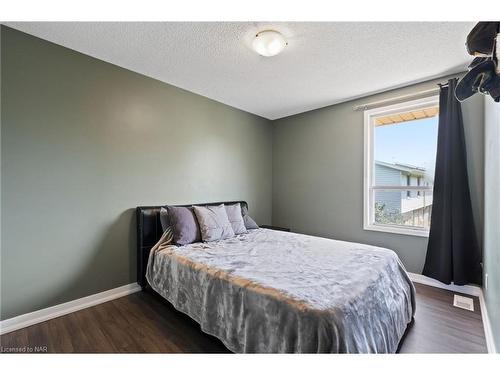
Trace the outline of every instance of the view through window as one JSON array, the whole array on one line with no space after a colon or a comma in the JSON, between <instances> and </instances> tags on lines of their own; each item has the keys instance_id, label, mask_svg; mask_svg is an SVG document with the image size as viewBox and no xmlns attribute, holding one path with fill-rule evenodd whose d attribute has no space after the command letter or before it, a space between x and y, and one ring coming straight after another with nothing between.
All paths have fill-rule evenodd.
<instances>
[{"instance_id":1,"label":"view through window","mask_svg":"<svg viewBox=\"0 0 500 375\"><path fill-rule=\"evenodd\" d=\"M433 198L434 173L436 157L438 126L438 104L433 102L415 109L411 106L406 109L404 103L389 114L373 112L369 119L370 135L369 185L366 190L370 198L364 202L369 205L367 212L368 225L383 230L399 232L397 228L427 234L430 226Z\"/></svg>"}]
</instances>

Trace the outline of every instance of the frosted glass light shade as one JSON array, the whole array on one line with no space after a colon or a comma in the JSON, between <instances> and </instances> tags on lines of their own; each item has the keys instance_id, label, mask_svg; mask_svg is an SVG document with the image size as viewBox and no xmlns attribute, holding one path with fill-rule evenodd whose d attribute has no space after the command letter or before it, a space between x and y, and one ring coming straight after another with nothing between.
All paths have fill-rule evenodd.
<instances>
[{"instance_id":1,"label":"frosted glass light shade","mask_svg":"<svg viewBox=\"0 0 500 375\"><path fill-rule=\"evenodd\" d=\"M267 57L274 56L278 54L284 49L287 44L285 39L282 34L276 31L272 30L267 30L258 33L253 41L252 45L254 50L259 54Z\"/></svg>"}]
</instances>

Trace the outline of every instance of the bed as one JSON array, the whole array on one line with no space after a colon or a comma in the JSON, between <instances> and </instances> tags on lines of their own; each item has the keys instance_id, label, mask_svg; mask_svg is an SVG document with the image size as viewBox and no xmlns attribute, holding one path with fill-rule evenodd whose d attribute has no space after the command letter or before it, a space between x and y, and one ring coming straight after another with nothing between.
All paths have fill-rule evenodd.
<instances>
[{"instance_id":1,"label":"bed","mask_svg":"<svg viewBox=\"0 0 500 375\"><path fill-rule=\"evenodd\" d=\"M138 207L138 282L143 288L150 287L179 310L198 322L203 331L217 337L234 353L394 353L413 318L415 310L415 293L413 285L397 255L391 250L373 246L267 229L256 229L226 240L207 243L196 243L184 246L175 246L163 243L159 215L159 207Z\"/></svg>"}]
</instances>

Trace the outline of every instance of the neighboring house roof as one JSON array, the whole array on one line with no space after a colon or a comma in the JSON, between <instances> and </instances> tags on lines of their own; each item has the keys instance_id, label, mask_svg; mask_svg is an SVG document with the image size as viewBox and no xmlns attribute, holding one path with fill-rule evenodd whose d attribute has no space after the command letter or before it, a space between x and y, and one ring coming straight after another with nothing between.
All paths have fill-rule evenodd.
<instances>
[{"instance_id":1,"label":"neighboring house roof","mask_svg":"<svg viewBox=\"0 0 500 375\"><path fill-rule=\"evenodd\" d=\"M393 169L413 175L418 176L424 176L425 174L426 169L421 167L400 163L390 163L379 161L375 161L375 164L383 166L389 168Z\"/></svg>"}]
</instances>

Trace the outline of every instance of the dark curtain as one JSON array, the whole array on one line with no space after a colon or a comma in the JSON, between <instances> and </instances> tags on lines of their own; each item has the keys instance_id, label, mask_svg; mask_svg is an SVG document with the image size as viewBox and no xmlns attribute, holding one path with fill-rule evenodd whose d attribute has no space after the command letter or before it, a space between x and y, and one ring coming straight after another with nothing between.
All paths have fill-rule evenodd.
<instances>
[{"instance_id":1,"label":"dark curtain","mask_svg":"<svg viewBox=\"0 0 500 375\"><path fill-rule=\"evenodd\" d=\"M440 100L438 137L431 223L426 259L423 274L447 284L453 282L458 285L462 285L471 283L478 284L482 283L481 257L474 225L468 180L464 131L460 102L454 96L457 79L450 79L447 86L442 86L440 92Z\"/></svg>"}]
</instances>

